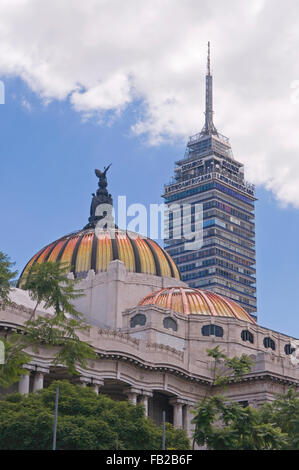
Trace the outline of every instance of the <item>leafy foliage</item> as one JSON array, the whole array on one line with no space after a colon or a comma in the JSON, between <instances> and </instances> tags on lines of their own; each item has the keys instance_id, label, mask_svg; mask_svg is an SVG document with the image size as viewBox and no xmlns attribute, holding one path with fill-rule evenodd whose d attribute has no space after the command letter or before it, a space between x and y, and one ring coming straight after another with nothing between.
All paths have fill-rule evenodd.
<instances>
[{"instance_id":1,"label":"leafy foliage","mask_svg":"<svg viewBox=\"0 0 299 470\"><path fill-rule=\"evenodd\" d=\"M72 302L82 295L82 291L76 288L76 280L68 278L68 267L58 262L35 263L23 281L22 288L29 291L31 298L37 302L30 318L25 324L21 335L6 336L5 341L5 364L0 367L0 383L2 387L8 387L19 380L20 375L24 373L23 365L30 361L30 357L27 353L29 347L36 351L40 345L56 349L53 365L58 364L65 366L71 375L77 374L76 366L86 367L88 359L96 357L93 348L88 343L81 341L77 333L86 328L81 319L81 315L75 308ZM52 308L54 312L50 315L35 317L36 309L42 302L44 308Z\"/></svg>"},{"instance_id":2,"label":"leafy foliage","mask_svg":"<svg viewBox=\"0 0 299 470\"><path fill-rule=\"evenodd\" d=\"M30 361L30 357L24 350L25 344L24 337L16 333L9 337L9 340L3 337L0 338L4 345L5 355L5 363L0 365L0 387L4 388L8 387L19 380L20 375L24 375L26 372L22 366Z\"/></svg>"},{"instance_id":3,"label":"leafy foliage","mask_svg":"<svg viewBox=\"0 0 299 470\"><path fill-rule=\"evenodd\" d=\"M69 268L67 264L58 262L51 262L50 261L43 263L36 263L31 267L22 284L22 289L29 291L30 297L37 303L33 312L33 318L38 306L43 302L46 309L53 307L57 316L64 317L65 313L68 313L74 317L80 318L80 314L75 308L72 303L73 300L83 295L82 290L76 289L76 280L68 278Z\"/></svg>"},{"instance_id":4,"label":"leafy foliage","mask_svg":"<svg viewBox=\"0 0 299 470\"><path fill-rule=\"evenodd\" d=\"M59 386L59 411L57 433L57 449L72 450L106 450L118 449L123 450L138 450L142 449L155 450L161 449L162 437L162 429L154 424L150 419L145 418L143 407L139 405L135 406L127 402L115 401L104 395L96 395L91 389L73 385L67 381L52 383L50 387L39 392L25 396L14 394L8 395L0 401L0 449L38 449L43 450L50 449L52 442L53 416L56 386ZM189 449L189 441L184 431L174 429L172 425L166 424L166 443L168 448L183 449Z\"/></svg>"},{"instance_id":5,"label":"leafy foliage","mask_svg":"<svg viewBox=\"0 0 299 470\"><path fill-rule=\"evenodd\" d=\"M7 255L0 251L0 304L6 305L11 301L9 300L10 282L17 276L17 271L12 271L13 264L10 259Z\"/></svg>"},{"instance_id":6,"label":"leafy foliage","mask_svg":"<svg viewBox=\"0 0 299 470\"><path fill-rule=\"evenodd\" d=\"M88 343L81 341L76 332L87 328L80 320L55 315L51 317L39 317L38 319L26 322L26 326L24 332L28 343L29 341L33 349L37 353L39 345L50 348L56 348L57 352L54 354L53 365L64 365L67 369L70 375L77 375L76 365L78 365L83 368L87 366L87 359L95 358L95 354L92 347Z\"/></svg>"},{"instance_id":7,"label":"leafy foliage","mask_svg":"<svg viewBox=\"0 0 299 470\"><path fill-rule=\"evenodd\" d=\"M267 403L257 409L237 403L228 402L227 398L218 394L209 397L205 396L199 403L194 412L195 417L192 422L195 424L194 439L197 444L215 450L242 450L299 449L299 395L291 388L286 395L279 395L273 403ZM231 381L236 382L240 380L243 375L250 372L252 365L252 359L244 354L240 357L229 358L217 347L207 350L208 356L214 359L212 370L213 374L212 387L216 386L218 390L225 387Z\"/></svg>"},{"instance_id":8,"label":"leafy foliage","mask_svg":"<svg viewBox=\"0 0 299 470\"><path fill-rule=\"evenodd\" d=\"M200 402L196 410L196 415L194 421L196 425L194 437L199 446L205 446L209 449L218 450L256 450L281 449L287 444L287 437L278 425L273 425L269 419L266 423L263 408L257 409L248 406L244 407L237 403L227 403L224 397L217 395Z\"/></svg>"},{"instance_id":9,"label":"leafy foliage","mask_svg":"<svg viewBox=\"0 0 299 470\"><path fill-rule=\"evenodd\" d=\"M268 403L264 405L263 412L264 420L269 423L273 423L275 426L279 426L282 431L287 435L286 442L282 449L291 450L299 450L299 392L296 392L292 386L285 395L278 395L275 401L270 404Z\"/></svg>"},{"instance_id":10,"label":"leafy foliage","mask_svg":"<svg viewBox=\"0 0 299 470\"><path fill-rule=\"evenodd\" d=\"M249 373L253 364L252 359L248 355L242 354L241 357L234 356L233 358L230 358L221 351L219 349L219 344L215 348L211 349L207 349L208 357L212 357L214 359L214 363L212 367L213 376L211 385L222 386L222 387L226 385L231 381L238 382L243 374Z\"/></svg>"}]
</instances>

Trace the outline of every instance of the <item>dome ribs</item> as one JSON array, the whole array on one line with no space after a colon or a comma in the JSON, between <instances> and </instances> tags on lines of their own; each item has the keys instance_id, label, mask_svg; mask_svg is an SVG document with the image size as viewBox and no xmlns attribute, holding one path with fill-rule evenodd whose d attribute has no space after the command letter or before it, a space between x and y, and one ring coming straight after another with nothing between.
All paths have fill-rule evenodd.
<instances>
[{"instance_id":1,"label":"dome ribs","mask_svg":"<svg viewBox=\"0 0 299 470\"><path fill-rule=\"evenodd\" d=\"M129 233L127 231L127 237L132 247L134 255L135 261L135 269L137 273L141 273L142 272L141 267L141 261L138 247L135 240L134 239L130 237Z\"/></svg>"},{"instance_id":2,"label":"dome ribs","mask_svg":"<svg viewBox=\"0 0 299 470\"><path fill-rule=\"evenodd\" d=\"M209 298L207 294L205 292L201 292L200 294L203 298L205 302L208 306L208 310L209 310L212 316L217 316L217 313L213 303Z\"/></svg>"},{"instance_id":3,"label":"dome ribs","mask_svg":"<svg viewBox=\"0 0 299 470\"><path fill-rule=\"evenodd\" d=\"M76 242L72 255L71 259L71 263L70 272L72 272L75 276L76 272L76 266L78 251L82 240L84 236L84 232L78 239Z\"/></svg>"},{"instance_id":4,"label":"dome ribs","mask_svg":"<svg viewBox=\"0 0 299 470\"><path fill-rule=\"evenodd\" d=\"M93 236L91 254L91 268L96 274L97 268L97 252L98 242L98 238L94 232Z\"/></svg>"},{"instance_id":5,"label":"dome ribs","mask_svg":"<svg viewBox=\"0 0 299 470\"><path fill-rule=\"evenodd\" d=\"M60 261L64 253L65 249L67 245L70 240L68 237L65 242L61 248L60 252L58 254L56 260L57 262Z\"/></svg>"},{"instance_id":6,"label":"dome ribs","mask_svg":"<svg viewBox=\"0 0 299 470\"><path fill-rule=\"evenodd\" d=\"M48 252L46 256L44 261L46 262L48 261L50 256L57 245L59 244L60 240L56 240L58 241L54 242L52 246Z\"/></svg>"},{"instance_id":7,"label":"dome ribs","mask_svg":"<svg viewBox=\"0 0 299 470\"><path fill-rule=\"evenodd\" d=\"M167 295L166 307L169 309L171 309L172 305L172 295L174 291L174 288L170 289L169 290L169 291Z\"/></svg>"},{"instance_id":8,"label":"dome ribs","mask_svg":"<svg viewBox=\"0 0 299 470\"><path fill-rule=\"evenodd\" d=\"M17 283L17 285L18 289L21 285L22 277L27 275L26 274L26 273L30 268L36 261L37 259L43 251L45 249L41 249L40 251L31 258L25 266L23 270Z\"/></svg>"},{"instance_id":9,"label":"dome ribs","mask_svg":"<svg viewBox=\"0 0 299 470\"><path fill-rule=\"evenodd\" d=\"M144 239L145 243L146 243L150 250L153 256L155 264L156 270L156 275L161 276L161 269L159 260L157 254L155 250L149 241L145 237Z\"/></svg>"},{"instance_id":10,"label":"dome ribs","mask_svg":"<svg viewBox=\"0 0 299 470\"><path fill-rule=\"evenodd\" d=\"M116 239L117 238L111 237L112 253L112 260L118 260L119 258L119 254L118 245Z\"/></svg>"},{"instance_id":11,"label":"dome ribs","mask_svg":"<svg viewBox=\"0 0 299 470\"><path fill-rule=\"evenodd\" d=\"M137 233L127 231L118 229L112 230L98 230L91 228L87 228L80 231L74 232L62 237L43 248L29 260L21 274L20 279L25 275L32 264L39 262L43 263L48 261L55 262L62 262L69 266L69 271L73 273L75 277L84 278L90 269L96 273L108 271L110 261L119 260L125 263L127 271L165 277L180 279L180 275L175 263L167 252L154 241Z\"/></svg>"},{"instance_id":12,"label":"dome ribs","mask_svg":"<svg viewBox=\"0 0 299 470\"><path fill-rule=\"evenodd\" d=\"M253 318L240 306L235 302L225 297L210 291L187 287L179 286L177 287L168 287L152 293L143 298L138 305L156 305L163 308L166 308L178 313L187 315L191 314L195 314L203 316L224 317L233 318L238 320L245 321L256 324Z\"/></svg>"},{"instance_id":13,"label":"dome ribs","mask_svg":"<svg viewBox=\"0 0 299 470\"><path fill-rule=\"evenodd\" d=\"M159 244L148 238L147 242L151 245L157 256L159 267L160 265L160 275L168 277L172 277L171 273L172 273L170 265L168 260L164 253L166 253L160 246Z\"/></svg>"},{"instance_id":14,"label":"dome ribs","mask_svg":"<svg viewBox=\"0 0 299 470\"><path fill-rule=\"evenodd\" d=\"M183 310L186 315L189 315L190 313L189 301L186 293L184 289L182 288L180 288L180 292L182 297L183 309Z\"/></svg>"},{"instance_id":15,"label":"dome ribs","mask_svg":"<svg viewBox=\"0 0 299 470\"><path fill-rule=\"evenodd\" d=\"M171 277L176 277L175 274L172 264L169 257L168 253L165 251L166 258L171 272Z\"/></svg>"}]
</instances>

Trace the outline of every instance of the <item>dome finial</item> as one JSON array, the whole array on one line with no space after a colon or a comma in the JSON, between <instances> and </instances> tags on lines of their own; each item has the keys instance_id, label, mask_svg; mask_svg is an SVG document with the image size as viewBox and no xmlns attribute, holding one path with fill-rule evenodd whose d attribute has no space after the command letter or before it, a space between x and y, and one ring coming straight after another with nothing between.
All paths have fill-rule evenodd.
<instances>
[{"instance_id":1,"label":"dome finial","mask_svg":"<svg viewBox=\"0 0 299 470\"><path fill-rule=\"evenodd\" d=\"M107 178L106 176L107 172L111 166L113 164L109 164L108 167L104 167L104 171L102 172L101 170L95 169L95 173L96 175L99 179L98 185L100 189L106 189L107 187Z\"/></svg>"},{"instance_id":2,"label":"dome finial","mask_svg":"<svg viewBox=\"0 0 299 470\"><path fill-rule=\"evenodd\" d=\"M106 215L97 215L96 213L97 207L103 204L107 204L108 205L113 206L113 200L111 194L108 193L107 188L107 177L106 175L108 171L112 164L110 164L106 167L104 167L104 171L99 170L95 168L95 174L99 179L98 184L98 188L96 194L92 192L92 199L90 209L90 216L88 220L90 222L83 229L95 228L98 221L104 218Z\"/></svg>"}]
</instances>

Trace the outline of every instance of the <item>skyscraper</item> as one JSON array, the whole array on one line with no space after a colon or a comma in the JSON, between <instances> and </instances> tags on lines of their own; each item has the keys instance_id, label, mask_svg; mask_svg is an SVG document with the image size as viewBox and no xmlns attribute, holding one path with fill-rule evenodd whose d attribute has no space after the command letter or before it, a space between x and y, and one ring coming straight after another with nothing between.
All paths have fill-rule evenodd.
<instances>
[{"instance_id":1,"label":"skyscraper","mask_svg":"<svg viewBox=\"0 0 299 470\"><path fill-rule=\"evenodd\" d=\"M208 54L206 79L205 122L201 132L190 137L184 157L176 162L175 175L171 183L165 185L165 191L163 196L168 207L175 203L182 207L185 203L192 206L191 226L194 231L194 208L196 204L202 204L203 214L203 237L202 246L195 250L187 250L183 239L173 238L173 224L170 211L169 237L165 239L166 250L172 256L180 270L183 280L191 287L207 289L228 297L240 303L252 316L256 316L255 242L254 205L255 200L254 187L245 181L243 164L234 159L229 139L218 132L213 121L213 79L210 68L210 45L208 42Z\"/></svg>"}]
</instances>

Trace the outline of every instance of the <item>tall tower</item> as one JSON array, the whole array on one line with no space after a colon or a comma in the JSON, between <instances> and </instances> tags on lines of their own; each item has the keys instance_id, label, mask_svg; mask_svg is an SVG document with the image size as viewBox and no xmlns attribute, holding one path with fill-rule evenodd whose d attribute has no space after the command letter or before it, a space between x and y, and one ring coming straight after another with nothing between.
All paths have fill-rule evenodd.
<instances>
[{"instance_id":1,"label":"tall tower","mask_svg":"<svg viewBox=\"0 0 299 470\"><path fill-rule=\"evenodd\" d=\"M201 132L189 138L184 157L176 162L175 175L171 182L165 185L164 198L167 205L177 204L182 207L185 203L192 206L191 227L194 232L194 208L196 204L202 204L203 212L203 242L200 248L192 251L185 248L184 238L173 238L173 223L170 216L169 235L165 242L166 249L176 262L184 281L191 287L207 289L228 297L238 302L255 318L256 313L255 240L254 205L255 199L254 186L245 181L243 164L234 159L228 138L218 132L213 121L213 79L210 67L210 43L208 43L208 54L206 79L205 122Z\"/></svg>"}]
</instances>

